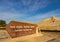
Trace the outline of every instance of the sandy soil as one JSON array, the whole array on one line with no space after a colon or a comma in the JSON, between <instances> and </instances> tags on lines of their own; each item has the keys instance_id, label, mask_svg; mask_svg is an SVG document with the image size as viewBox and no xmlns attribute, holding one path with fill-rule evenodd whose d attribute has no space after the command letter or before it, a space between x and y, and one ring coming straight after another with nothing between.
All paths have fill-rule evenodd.
<instances>
[{"instance_id":1,"label":"sandy soil","mask_svg":"<svg viewBox=\"0 0 60 42\"><path fill-rule=\"evenodd\" d=\"M26 36L14 38L11 38L0 40L0 42L47 42L48 40L55 39L53 37L49 37L45 35L43 35L40 33L38 34L34 34Z\"/></svg>"},{"instance_id":2,"label":"sandy soil","mask_svg":"<svg viewBox=\"0 0 60 42\"><path fill-rule=\"evenodd\" d=\"M28 36L24 36L15 38L11 38L6 31L0 31L0 37L2 37L4 38L0 38L0 42L60 42L60 32L42 32L42 35L41 33L29 35ZM3 33L2 36L1 35L1 33ZM5 33L6 33L6 34L5 35Z\"/></svg>"}]
</instances>

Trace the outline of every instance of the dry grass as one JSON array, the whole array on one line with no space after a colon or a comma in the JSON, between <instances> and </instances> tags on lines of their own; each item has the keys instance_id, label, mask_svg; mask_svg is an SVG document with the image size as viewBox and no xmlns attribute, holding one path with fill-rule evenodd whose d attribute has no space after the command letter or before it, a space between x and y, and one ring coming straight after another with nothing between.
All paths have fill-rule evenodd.
<instances>
[{"instance_id":1,"label":"dry grass","mask_svg":"<svg viewBox=\"0 0 60 42\"><path fill-rule=\"evenodd\" d=\"M0 32L8 32L5 30L0 30Z\"/></svg>"},{"instance_id":2,"label":"dry grass","mask_svg":"<svg viewBox=\"0 0 60 42\"><path fill-rule=\"evenodd\" d=\"M0 30L0 40L3 39L10 38L10 37L6 30Z\"/></svg>"}]
</instances>

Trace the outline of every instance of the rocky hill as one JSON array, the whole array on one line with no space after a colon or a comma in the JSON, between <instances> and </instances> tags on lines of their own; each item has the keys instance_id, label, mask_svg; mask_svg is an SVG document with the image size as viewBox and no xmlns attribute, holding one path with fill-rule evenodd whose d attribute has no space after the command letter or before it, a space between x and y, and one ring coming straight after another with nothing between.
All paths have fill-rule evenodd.
<instances>
[{"instance_id":1,"label":"rocky hill","mask_svg":"<svg viewBox=\"0 0 60 42\"><path fill-rule=\"evenodd\" d=\"M60 30L60 18L58 18L54 16L50 18L44 20L37 25L39 25L39 29L46 30Z\"/></svg>"}]
</instances>

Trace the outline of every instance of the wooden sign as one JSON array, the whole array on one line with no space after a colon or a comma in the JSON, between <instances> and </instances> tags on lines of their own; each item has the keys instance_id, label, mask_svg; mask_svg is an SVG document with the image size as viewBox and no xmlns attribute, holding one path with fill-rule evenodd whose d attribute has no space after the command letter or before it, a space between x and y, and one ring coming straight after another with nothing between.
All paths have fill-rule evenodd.
<instances>
[{"instance_id":1,"label":"wooden sign","mask_svg":"<svg viewBox=\"0 0 60 42\"><path fill-rule=\"evenodd\" d=\"M22 22L11 21L10 23L6 25L6 29L12 38L23 36L32 34L36 33L36 29L37 25L35 24L28 23Z\"/></svg>"}]
</instances>

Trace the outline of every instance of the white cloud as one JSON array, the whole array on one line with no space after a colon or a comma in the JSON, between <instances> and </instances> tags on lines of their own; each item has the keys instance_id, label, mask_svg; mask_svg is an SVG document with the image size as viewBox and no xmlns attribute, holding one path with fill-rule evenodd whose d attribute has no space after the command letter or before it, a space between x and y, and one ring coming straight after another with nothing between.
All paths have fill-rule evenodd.
<instances>
[{"instance_id":1,"label":"white cloud","mask_svg":"<svg viewBox=\"0 0 60 42\"><path fill-rule=\"evenodd\" d=\"M14 0L4 0L0 1L0 11L7 11L11 10L11 12L14 7L14 10L21 12L25 12L23 13L35 11L39 9L41 9L47 7L50 3L50 1L48 0L16 0L18 1Z\"/></svg>"},{"instance_id":2,"label":"white cloud","mask_svg":"<svg viewBox=\"0 0 60 42\"><path fill-rule=\"evenodd\" d=\"M26 6L24 8L26 10L26 13L27 11L35 11L39 9L41 9L47 7L50 3L48 0L28 0L28 1L27 0L22 0L22 2L23 4L21 5ZM27 7L26 7L27 6Z\"/></svg>"},{"instance_id":3,"label":"white cloud","mask_svg":"<svg viewBox=\"0 0 60 42\"><path fill-rule=\"evenodd\" d=\"M26 15L16 13L4 12L2 13L0 13L0 19L5 19L3 20L7 19L11 20L21 17L25 16Z\"/></svg>"},{"instance_id":4,"label":"white cloud","mask_svg":"<svg viewBox=\"0 0 60 42\"><path fill-rule=\"evenodd\" d=\"M54 16L59 16L60 15L60 11L59 13L60 9L57 9L43 14L39 14L28 18L27 20L37 20L37 22L40 18L40 20L46 18L48 18Z\"/></svg>"}]
</instances>

